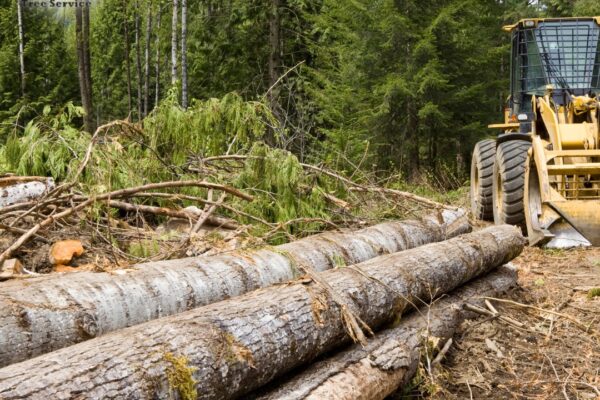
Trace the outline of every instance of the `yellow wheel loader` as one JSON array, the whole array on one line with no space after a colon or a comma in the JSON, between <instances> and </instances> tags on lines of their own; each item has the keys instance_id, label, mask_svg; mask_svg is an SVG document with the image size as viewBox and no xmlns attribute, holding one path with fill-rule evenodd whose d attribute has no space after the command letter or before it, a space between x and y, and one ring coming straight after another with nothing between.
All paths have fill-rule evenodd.
<instances>
[{"instance_id":1,"label":"yellow wheel loader","mask_svg":"<svg viewBox=\"0 0 600 400\"><path fill-rule=\"evenodd\" d=\"M492 220L497 224L507 223L520 226L527 235L531 245L544 245L548 247L600 246L600 17L526 19L503 28L512 34L510 95L502 124L493 124L488 127L502 130L495 140L484 140L477 143L474 150L471 168L471 208L475 218L483 220Z\"/></svg>"}]
</instances>

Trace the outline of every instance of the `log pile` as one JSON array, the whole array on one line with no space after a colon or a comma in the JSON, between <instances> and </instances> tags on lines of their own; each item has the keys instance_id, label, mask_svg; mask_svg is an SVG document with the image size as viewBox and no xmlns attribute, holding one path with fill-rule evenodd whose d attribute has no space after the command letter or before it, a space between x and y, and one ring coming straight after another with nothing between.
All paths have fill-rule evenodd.
<instances>
[{"instance_id":1,"label":"log pile","mask_svg":"<svg viewBox=\"0 0 600 400\"><path fill-rule=\"evenodd\" d=\"M393 253L446 239L468 231L470 227L464 213L446 210L438 216L403 222L389 222L349 233L333 232L324 233L272 248L238 251L211 257L197 257L140 264L119 275L107 273L79 272L66 279L61 275L54 274L24 281L17 280L0 285L0 366L20 361L116 330L218 301L277 283L293 279L299 275L299 265L323 272L337 265L352 265L386 253Z\"/></svg>"},{"instance_id":2,"label":"log pile","mask_svg":"<svg viewBox=\"0 0 600 400\"><path fill-rule=\"evenodd\" d=\"M459 324L466 319L480 315L466 310L465 305L483 306L484 302L483 297L496 297L515 286L517 277L514 267L507 265L466 285L429 306L424 306L399 322L398 326L382 331L364 347L357 344L332 356L317 362L272 389L263 388L261 392L249 397L258 400L293 400L308 399L312 400L325 399L333 400L352 399L376 400L385 398L407 383L414 376L420 360L425 358L428 373L439 361ZM429 346L433 341L444 345L437 355L431 354Z\"/></svg>"},{"instance_id":3,"label":"log pile","mask_svg":"<svg viewBox=\"0 0 600 400\"><path fill-rule=\"evenodd\" d=\"M472 279L485 275L516 257L523 250L524 240L518 229L508 226L499 226L408 250L379 256L357 264L318 272L303 259L296 260L296 269L307 274L297 280L261 289L187 311L120 330L0 369L0 397L4 399L31 398L183 398L226 399L241 398L289 372L309 364L319 357L387 327L410 309L459 288ZM374 364L390 371L383 375L395 375L386 385L391 388L401 383L407 374L396 371L411 370L414 349L419 347L417 338L423 326L407 323L367 340L365 351L372 349L374 358L392 350L398 357L384 357ZM494 275L476 290L494 290ZM431 312L435 319L458 313L436 313L435 309ZM472 293L468 289L448 299L462 298ZM62 304L56 311L60 313L75 304ZM446 322L440 322L440 336L445 336ZM276 269L275 257L271 254L267 263ZM20 322L25 325L35 319L35 313ZM360 364L365 354L349 356ZM346 398L366 398L358 394L349 394ZM47 331L35 331L33 335L48 335ZM165 277L154 283L158 287ZM356 347L344 351L355 353ZM185 285L182 290L193 291ZM398 341L406 343L398 347Z\"/></svg>"}]
</instances>

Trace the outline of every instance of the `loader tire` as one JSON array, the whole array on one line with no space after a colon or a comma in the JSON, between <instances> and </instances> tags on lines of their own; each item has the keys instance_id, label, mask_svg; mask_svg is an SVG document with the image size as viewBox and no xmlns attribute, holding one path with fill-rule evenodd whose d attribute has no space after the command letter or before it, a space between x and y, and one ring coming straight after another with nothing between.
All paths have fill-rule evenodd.
<instances>
[{"instance_id":1,"label":"loader tire","mask_svg":"<svg viewBox=\"0 0 600 400\"><path fill-rule=\"evenodd\" d=\"M493 194L493 211L495 224L508 224L520 226L522 230L526 230L526 226L524 204L524 196L525 174L528 151L531 146L531 142L520 140L512 140L498 145L496 152L496 157L494 165Z\"/></svg>"},{"instance_id":2,"label":"loader tire","mask_svg":"<svg viewBox=\"0 0 600 400\"><path fill-rule=\"evenodd\" d=\"M495 140L488 139L477 142L474 149L471 166L470 183L470 194L471 210L473 215L476 219L489 221L493 221L493 194L492 190L493 182L493 170L496 148L496 144Z\"/></svg>"}]
</instances>

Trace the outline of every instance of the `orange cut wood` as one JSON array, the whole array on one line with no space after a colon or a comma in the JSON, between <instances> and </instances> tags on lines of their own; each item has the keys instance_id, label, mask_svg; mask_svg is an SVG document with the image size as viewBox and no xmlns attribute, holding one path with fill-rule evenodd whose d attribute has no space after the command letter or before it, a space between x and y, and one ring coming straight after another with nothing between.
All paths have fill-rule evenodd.
<instances>
[{"instance_id":1,"label":"orange cut wood","mask_svg":"<svg viewBox=\"0 0 600 400\"><path fill-rule=\"evenodd\" d=\"M79 240L62 240L64 241L59 241L53 244L50 250L50 262L54 265L68 265L71 261L73 257L77 257L83 254L84 250L82 245Z\"/></svg>"}]
</instances>

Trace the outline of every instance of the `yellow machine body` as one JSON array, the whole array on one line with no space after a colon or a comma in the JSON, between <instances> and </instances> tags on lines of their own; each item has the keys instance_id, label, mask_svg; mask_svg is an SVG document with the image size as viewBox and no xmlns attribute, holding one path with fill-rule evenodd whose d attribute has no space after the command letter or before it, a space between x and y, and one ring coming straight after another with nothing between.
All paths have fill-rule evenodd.
<instances>
[{"instance_id":1,"label":"yellow machine body","mask_svg":"<svg viewBox=\"0 0 600 400\"><path fill-rule=\"evenodd\" d=\"M569 247L583 245L600 245L600 16L573 18L531 18L503 28L512 35L511 76L510 96L504 114L504 122L488 126L503 132L497 137L493 177L493 199L494 221L500 224L508 206L512 208L510 217L516 220L521 214L518 224L526 231L531 244L546 245L550 247ZM498 165L506 162L509 141L531 142L531 147L525 147L519 160L526 160L519 173L521 179L521 192L509 186L516 178L499 171ZM489 164L484 157L492 157L488 148L478 144L475 150L471 177L490 177ZM490 219L490 201L481 195L483 189L490 191L489 184L474 189L475 183L472 188L472 205L478 219ZM522 211L516 212L514 206L516 199L522 197Z\"/></svg>"},{"instance_id":2,"label":"yellow machine body","mask_svg":"<svg viewBox=\"0 0 600 400\"><path fill-rule=\"evenodd\" d=\"M533 99L535 114L539 113L537 120L542 122L545 129L543 136L537 133L538 124L533 124L532 143L526 170L524 205L528 233L531 244L549 243L555 247L566 247L591 244L600 247L600 150L598 145L600 137L600 128L598 117L600 106L598 99L582 96L573 97L571 102L566 106L557 107L552 104L550 89L546 96Z\"/></svg>"}]
</instances>

